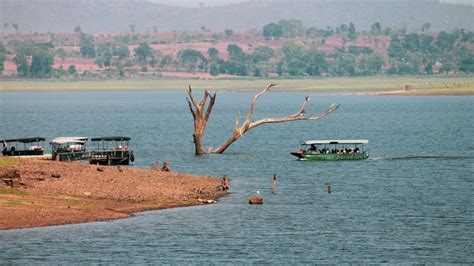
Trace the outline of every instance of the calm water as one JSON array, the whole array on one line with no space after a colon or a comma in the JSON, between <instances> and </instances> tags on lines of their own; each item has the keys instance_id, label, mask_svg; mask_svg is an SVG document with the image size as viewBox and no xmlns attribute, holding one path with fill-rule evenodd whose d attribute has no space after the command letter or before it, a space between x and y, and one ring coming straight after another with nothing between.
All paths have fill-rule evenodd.
<instances>
[{"instance_id":1,"label":"calm water","mask_svg":"<svg viewBox=\"0 0 474 266\"><path fill-rule=\"evenodd\" d=\"M0 232L0 261L4 263L59 263L223 263L340 263L344 262L375 263L386 262L409 263L457 262L474 263L474 128L474 97L332 97L315 95L307 111L321 112L331 102L341 103L341 109L323 120L267 125L254 129L233 145L226 155L194 156L192 140L193 123L183 92L136 92L94 93L0 93L0 138L40 135L50 139L55 136L84 135L90 137L104 135L131 135L137 160L135 166L148 167L155 161L169 160L173 171L222 176L227 173L231 179L231 194L216 205L192 207L140 213L131 218L122 220ZM370 139L369 151L373 159L365 161L321 162L300 162L289 154L303 139ZM207 131L206 144L217 146L229 136L237 112L246 113L252 93L220 92ZM258 102L255 118L280 116L292 113L299 108L305 94L273 92L266 95ZM249 206L246 199L258 190L265 197L265 205ZM277 173L277 195L270 194L272 173ZM326 193L327 183L333 184L333 194Z\"/></svg>"}]
</instances>

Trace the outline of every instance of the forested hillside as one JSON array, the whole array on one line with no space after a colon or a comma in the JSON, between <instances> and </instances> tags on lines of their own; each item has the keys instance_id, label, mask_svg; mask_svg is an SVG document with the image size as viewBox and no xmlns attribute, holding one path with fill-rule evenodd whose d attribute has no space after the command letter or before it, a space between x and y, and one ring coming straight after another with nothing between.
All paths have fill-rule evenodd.
<instances>
[{"instance_id":1,"label":"forested hillside","mask_svg":"<svg viewBox=\"0 0 474 266\"><path fill-rule=\"evenodd\" d=\"M22 35L16 34L0 36L0 71L3 77L80 79L141 78L158 78L164 76L206 78L255 77L298 77L404 75L469 74L474 73L474 32L464 29L450 31L432 32L430 23L425 23L416 31L409 31L405 28L390 28L378 22L373 22L368 31L358 29L357 25L350 22L323 29L304 25L301 20L291 19L269 22L260 29L252 31L236 32L232 29L227 29L222 32L214 32L204 27L197 31L184 31L145 33L137 33L132 25L129 32L118 34L91 34L86 32L77 24L74 34L51 33Z\"/></svg>"},{"instance_id":2,"label":"forested hillside","mask_svg":"<svg viewBox=\"0 0 474 266\"><path fill-rule=\"evenodd\" d=\"M115 33L128 31L130 25L134 25L136 32L145 32L183 30L197 30L203 27L216 31L221 31L228 28L238 31L262 28L269 21L276 21L293 18L301 20L305 25L321 28L334 27L349 21L353 22L359 29L368 30L373 22L379 22L388 27L397 28L406 27L410 30L418 29L425 23L430 23L433 31L445 31L463 28L474 31L474 7L455 5L424 0L412 1L374 1L370 0L352 1L304 0L293 1L289 0L261 0L227 6L191 8L166 6L141 0L27 0L1 0L0 4L1 20L0 30L4 34L20 32L21 33L72 32L76 25L81 25L84 31L98 33Z\"/></svg>"}]
</instances>

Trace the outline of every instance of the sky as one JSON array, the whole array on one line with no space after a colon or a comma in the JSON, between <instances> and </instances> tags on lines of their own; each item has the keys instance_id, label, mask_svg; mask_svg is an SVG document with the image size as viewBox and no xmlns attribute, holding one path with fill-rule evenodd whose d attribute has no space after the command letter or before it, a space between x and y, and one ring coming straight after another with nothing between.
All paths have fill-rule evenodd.
<instances>
[{"instance_id":1,"label":"sky","mask_svg":"<svg viewBox=\"0 0 474 266\"><path fill-rule=\"evenodd\" d=\"M201 3L205 6L219 6L232 4L245 2L249 2L249 0L149 0L147 1L158 3L175 6L195 7L202 6Z\"/></svg>"},{"instance_id":2,"label":"sky","mask_svg":"<svg viewBox=\"0 0 474 266\"><path fill-rule=\"evenodd\" d=\"M177 6L194 7L205 6L219 6L232 4L245 2L256 1L261 1L259 0L149 0L147 1L154 2L168 5ZM474 0L433 0L438 1L443 3L460 4L474 6ZM339 0L342 1L359 1L357 0ZM388 1L398 1L396 0L385 0ZM333 1L331 0L324 0L327 1ZM297 1L299 0L292 0ZM378 0L373 0L376 1ZM417 0L412 0L415 1Z\"/></svg>"}]
</instances>

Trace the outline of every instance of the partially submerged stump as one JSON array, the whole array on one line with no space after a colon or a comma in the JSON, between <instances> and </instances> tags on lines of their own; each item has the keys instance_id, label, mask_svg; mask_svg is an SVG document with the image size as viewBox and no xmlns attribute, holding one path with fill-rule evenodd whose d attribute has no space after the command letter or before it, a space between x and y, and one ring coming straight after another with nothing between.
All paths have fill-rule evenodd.
<instances>
[{"instance_id":1,"label":"partially submerged stump","mask_svg":"<svg viewBox=\"0 0 474 266\"><path fill-rule=\"evenodd\" d=\"M171 172L171 170L168 162L166 161L164 161L163 164L163 166L161 170L167 172Z\"/></svg>"},{"instance_id":2,"label":"partially submerged stump","mask_svg":"<svg viewBox=\"0 0 474 266\"><path fill-rule=\"evenodd\" d=\"M263 204L263 197L259 195L253 195L249 197L249 204L253 205L255 204L259 205Z\"/></svg>"},{"instance_id":3,"label":"partially submerged stump","mask_svg":"<svg viewBox=\"0 0 474 266\"><path fill-rule=\"evenodd\" d=\"M271 189L271 193L274 194L276 193L276 174L273 174L272 185Z\"/></svg>"},{"instance_id":4,"label":"partially submerged stump","mask_svg":"<svg viewBox=\"0 0 474 266\"><path fill-rule=\"evenodd\" d=\"M228 175L224 175L223 179L223 183L222 188L223 186L223 191L227 191L229 188L229 182L227 176Z\"/></svg>"}]
</instances>

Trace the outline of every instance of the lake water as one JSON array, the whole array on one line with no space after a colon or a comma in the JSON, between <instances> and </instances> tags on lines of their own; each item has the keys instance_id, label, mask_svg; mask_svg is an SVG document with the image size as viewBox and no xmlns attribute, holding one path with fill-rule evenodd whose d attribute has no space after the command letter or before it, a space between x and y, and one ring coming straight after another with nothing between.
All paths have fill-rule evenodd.
<instances>
[{"instance_id":1,"label":"lake water","mask_svg":"<svg viewBox=\"0 0 474 266\"><path fill-rule=\"evenodd\" d=\"M224 155L194 156L192 139L193 123L183 92L138 92L17 93L0 93L0 138L40 135L46 137L81 135L90 137L106 135L124 135L132 137L131 145L136 155L135 167L149 167L155 161L168 160L173 171L220 176L227 174L231 180L231 194L220 200L219 204L139 213L128 219L113 221L6 231L0 231L0 262L5 263L194 263L271 263L287 264L306 263L427 263L474 262L474 96L383 97L329 96L315 95L307 110L318 114L331 102L341 103L340 109L321 121L302 121L262 126L251 131L235 143ZM299 141L311 139L369 139L370 160L360 161L319 162L297 161L289 152L299 147ZM235 120L235 112L246 114L253 93L219 92L215 108L210 120L205 141L207 145L217 146L229 136ZM283 116L295 112L303 101L304 93L271 92L259 99L254 118ZM266 204L259 206L247 205L247 198L258 190L263 196ZM277 174L277 194L270 194L271 181L273 173ZM333 193L327 194L327 184L333 184Z\"/></svg>"}]
</instances>

